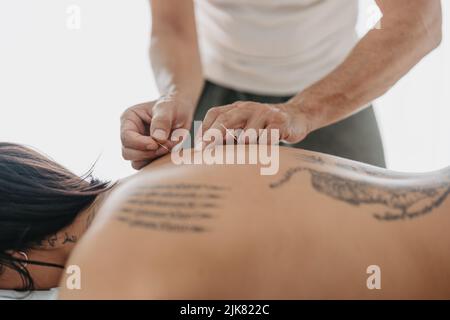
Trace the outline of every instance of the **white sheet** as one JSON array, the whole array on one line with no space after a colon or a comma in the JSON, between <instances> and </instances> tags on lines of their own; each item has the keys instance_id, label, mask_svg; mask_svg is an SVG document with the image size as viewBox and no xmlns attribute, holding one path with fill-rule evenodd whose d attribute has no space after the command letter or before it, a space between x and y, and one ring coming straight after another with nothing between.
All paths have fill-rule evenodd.
<instances>
[{"instance_id":1,"label":"white sheet","mask_svg":"<svg viewBox=\"0 0 450 320\"><path fill-rule=\"evenodd\" d=\"M6 290L0 290L0 300L51 300L55 300L57 296L58 290L59 289L55 288L47 291L35 291L31 292L27 297L26 293L14 291Z\"/></svg>"}]
</instances>

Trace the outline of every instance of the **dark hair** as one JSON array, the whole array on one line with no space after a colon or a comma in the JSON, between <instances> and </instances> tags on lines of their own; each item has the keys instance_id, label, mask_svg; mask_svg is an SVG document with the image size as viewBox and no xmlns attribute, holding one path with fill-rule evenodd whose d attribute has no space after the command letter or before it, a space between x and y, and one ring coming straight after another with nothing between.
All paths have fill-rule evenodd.
<instances>
[{"instance_id":1,"label":"dark hair","mask_svg":"<svg viewBox=\"0 0 450 320\"><path fill-rule=\"evenodd\" d=\"M34 289L34 281L20 259L14 258L9 252L25 251L39 246L43 240L70 225L81 211L93 203L97 196L110 188L109 183L101 182L91 177L92 168L86 175L80 177L43 155L31 149L21 145L9 143L0 143L0 275L3 268L7 267L12 269L20 275L23 283L21 290L28 291ZM48 265L44 263L36 262L35 264Z\"/></svg>"}]
</instances>

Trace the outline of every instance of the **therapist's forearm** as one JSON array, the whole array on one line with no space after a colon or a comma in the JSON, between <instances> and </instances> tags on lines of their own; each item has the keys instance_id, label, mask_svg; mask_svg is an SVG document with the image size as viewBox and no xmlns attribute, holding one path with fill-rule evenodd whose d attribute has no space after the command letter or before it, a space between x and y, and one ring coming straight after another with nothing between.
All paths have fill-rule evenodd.
<instances>
[{"instance_id":1,"label":"therapist's forearm","mask_svg":"<svg viewBox=\"0 0 450 320\"><path fill-rule=\"evenodd\" d=\"M373 29L361 40L347 58L339 67L326 77L294 97L290 102L293 106L300 109L310 119L312 131L339 121L353 114L387 91L427 54L439 45L441 38L441 19L440 10L435 17L423 17L418 14L408 18L388 17L382 18L380 30Z\"/></svg>"},{"instance_id":2,"label":"therapist's forearm","mask_svg":"<svg viewBox=\"0 0 450 320\"><path fill-rule=\"evenodd\" d=\"M196 40L191 37L180 34L169 28L156 31L152 35L150 53L151 61L155 79L159 91L162 96L168 96L177 95L177 97L188 101L195 108L203 86L203 78L199 52Z\"/></svg>"}]
</instances>

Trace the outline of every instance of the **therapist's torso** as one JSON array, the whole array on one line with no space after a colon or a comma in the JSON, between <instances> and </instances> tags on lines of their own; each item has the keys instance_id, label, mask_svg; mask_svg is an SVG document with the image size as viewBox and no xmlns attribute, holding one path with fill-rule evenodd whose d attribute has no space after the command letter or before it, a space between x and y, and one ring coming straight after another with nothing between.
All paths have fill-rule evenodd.
<instances>
[{"instance_id":1,"label":"therapist's torso","mask_svg":"<svg viewBox=\"0 0 450 320\"><path fill-rule=\"evenodd\" d=\"M291 95L297 93L325 76L342 62L358 41L355 29L358 16L358 0L196 0L196 15L202 61L206 78L218 84L237 90L268 95Z\"/></svg>"}]
</instances>

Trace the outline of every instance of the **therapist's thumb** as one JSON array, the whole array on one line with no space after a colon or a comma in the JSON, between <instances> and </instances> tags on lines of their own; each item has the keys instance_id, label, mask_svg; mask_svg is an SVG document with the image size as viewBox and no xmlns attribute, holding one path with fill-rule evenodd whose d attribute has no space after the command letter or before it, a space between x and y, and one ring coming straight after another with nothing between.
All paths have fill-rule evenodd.
<instances>
[{"instance_id":1,"label":"therapist's thumb","mask_svg":"<svg viewBox=\"0 0 450 320\"><path fill-rule=\"evenodd\" d=\"M155 106L152 113L152 118L150 128L150 135L155 139L161 142L165 142L168 139L172 129L173 117L173 109L167 104L164 108L164 104L160 104Z\"/></svg>"}]
</instances>

